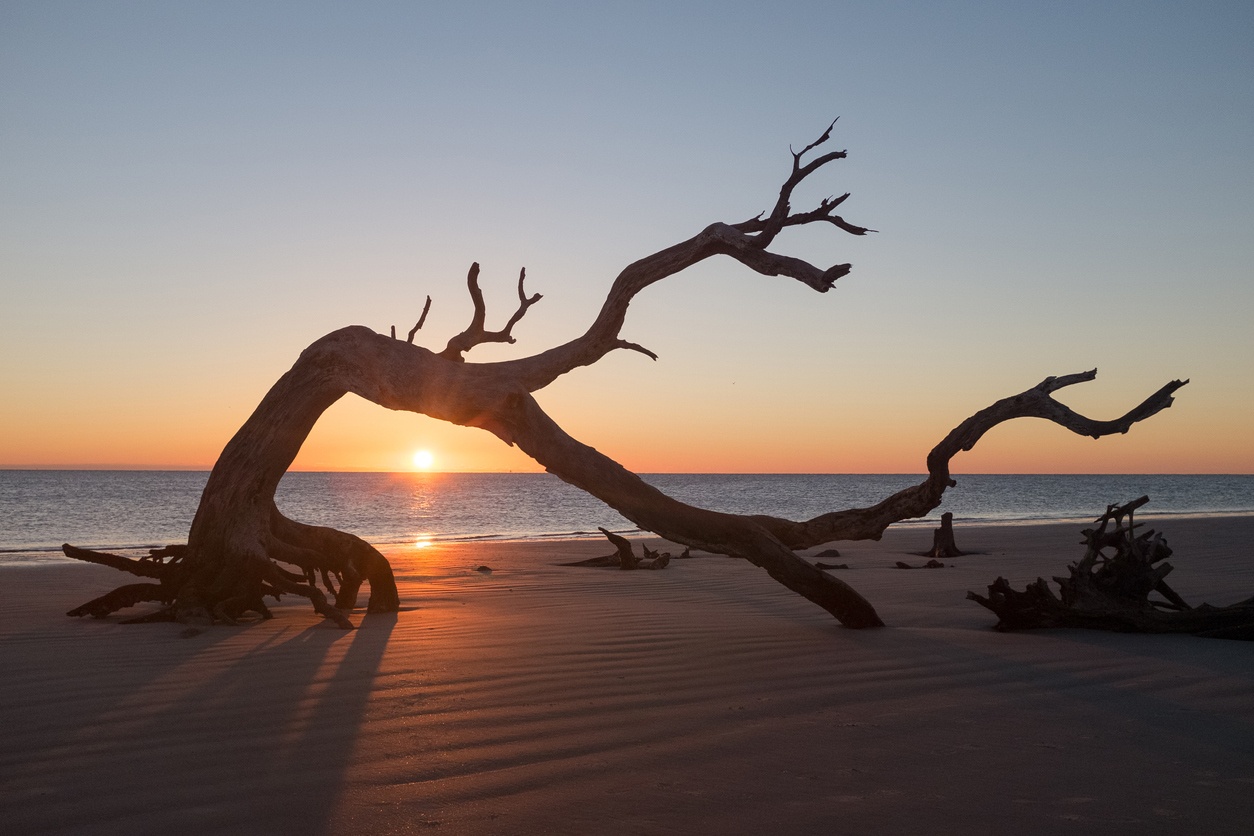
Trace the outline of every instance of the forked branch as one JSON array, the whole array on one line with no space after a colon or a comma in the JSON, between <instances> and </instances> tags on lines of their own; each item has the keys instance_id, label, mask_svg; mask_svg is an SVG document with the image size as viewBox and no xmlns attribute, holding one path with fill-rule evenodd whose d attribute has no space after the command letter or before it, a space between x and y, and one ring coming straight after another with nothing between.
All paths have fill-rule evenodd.
<instances>
[{"instance_id":1,"label":"forked branch","mask_svg":"<svg viewBox=\"0 0 1254 836\"><path fill-rule=\"evenodd\" d=\"M790 215L790 202L794 189L805 179L833 160L846 158L846 151L832 151L805 162L802 158L829 139L834 121L819 139L797 152L792 152L792 166L770 215L735 224L719 222L710 225L693 237L645 257L627 266L616 278L595 321L583 335L567 343L531 357L511 362L511 371L528 391L534 392L579 366L591 365L613 350L624 348L640 351L650 357L654 354L619 336L631 300L647 287L713 256L725 255L763 275L790 277L822 293L832 288L837 280L849 273L852 265L843 262L824 269L798 258L770 252L767 247L784 227L826 222L849 233L861 236L872 230L847 222L834 212L850 195L825 198L814 211ZM457 346L450 345L443 356L452 356Z\"/></svg>"},{"instance_id":2,"label":"forked branch","mask_svg":"<svg viewBox=\"0 0 1254 836\"><path fill-rule=\"evenodd\" d=\"M784 227L819 222L828 222L853 235L863 235L872 230L849 223L839 216L833 214L834 209L850 197L848 193L838 197L830 197L822 200L817 208L809 212L793 215L791 211L791 201L793 192L797 186L813 173L834 160L847 158L847 150L833 151L821 155L803 164L803 159L806 154L829 140L836 121L834 119L821 136L798 152L792 150L792 168L789 176L782 186L776 204L764 219L762 215L733 226L738 231L755 235L753 244L761 248L767 247Z\"/></svg>"},{"instance_id":3,"label":"forked branch","mask_svg":"<svg viewBox=\"0 0 1254 836\"><path fill-rule=\"evenodd\" d=\"M477 345L492 342L499 342L513 344L515 340L511 333L513 327L525 314L529 307L542 299L542 295L537 293L530 297L525 294L524 286L525 278L525 267L520 272L518 284L519 307L501 331L485 331L486 308L482 292L478 284L479 264L476 262L471 265L468 275L468 288L474 308L471 322L467 329L451 339L439 356L461 362L465 359L461 355Z\"/></svg>"}]
</instances>

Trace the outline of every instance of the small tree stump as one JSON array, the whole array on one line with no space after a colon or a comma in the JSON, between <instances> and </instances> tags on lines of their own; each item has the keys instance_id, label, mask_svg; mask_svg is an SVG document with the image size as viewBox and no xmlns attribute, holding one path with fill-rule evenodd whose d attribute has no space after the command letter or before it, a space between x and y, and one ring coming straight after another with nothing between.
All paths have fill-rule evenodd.
<instances>
[{"instance_id":1,"label":"small tree stump","mask_svg":"<svg viewBox=\"0 0 1254 836\"><path fill-rule=\"evenodd\" d=\"M935 530L932 548L924 555L934 559L949 558L962 556L966 554L956 546L953 530L953 515L950 511L942 514L940 527Z\"/></svg>"}]
</instances>

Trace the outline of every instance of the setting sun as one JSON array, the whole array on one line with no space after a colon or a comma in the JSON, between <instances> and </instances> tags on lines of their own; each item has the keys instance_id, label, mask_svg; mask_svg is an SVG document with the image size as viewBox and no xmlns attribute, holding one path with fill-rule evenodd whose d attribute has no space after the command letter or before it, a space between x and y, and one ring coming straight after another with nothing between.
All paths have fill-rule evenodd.
<instances>
[{"instance_id":1,"label":"setting sun","mask_svg":"<svg viewBox=\"0 0 1254 836\"><path fill-rule=\"evenodd\" d=\"M413 455L412 459L414 467L419 470L429 470L433 466L434 460L433 454L427 450L418 450Z\"/></svg>"}]
</instances>

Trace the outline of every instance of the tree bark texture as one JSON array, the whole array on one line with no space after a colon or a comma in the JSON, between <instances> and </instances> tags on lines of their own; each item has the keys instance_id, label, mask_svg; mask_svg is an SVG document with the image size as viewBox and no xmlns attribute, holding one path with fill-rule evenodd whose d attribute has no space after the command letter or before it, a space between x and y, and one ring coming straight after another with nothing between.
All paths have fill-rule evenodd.
<instances>
[{"instance_id":1,"label":"tree bark texture","mask_svg":"<svg viewBox=\"0 0 1254 836\"><path fill-rule=\"evenodd\" d=\"M830 139L831 125L818 140L792 156L792 168L771 211L737 224L713 223L693 237L630 264L616 278L596 319L582 336L533 356L497 363L466 363L463 354L484 342L515 342L511 331L540 296L525 294L523 272L518 279L519 308L501 331L487 331L477 263L466 278L475 310L469 327L437 353L412 342L431 304L405 341L356 325L337 330L312 343L273 387L224 449L207 483L185 547L142 562L160 567L164 607L154 616L182 620L229 620L268 615L262 598L287 593L308 597L316 610L344 626L363 580L371 585L370 611L396 611L399 600L389 564L373 547L351 534L303 524L284 517L274 505L274 490L322 412L348 392L390 409L408 411L487 431L528 454L551 473L597 497L644 530L689 547L746 559L852 628L882 625L874 607L852 587L798 557L793 551L836 540L878 539L891 523L930 513L950 485L949 461L999 423L1021 417L1044 418L1074 432L1096 437L1119 432L1171 405L1173 392L1188 381L1171 382L1123 416L1110 421L1094 421L1055 401L1051 395L1063 387L1094 379L1096 371L1049 378L1027 391L992 404L957 426L929 453L925 480L868 508L834 511L806 521L722 513L691 506L669 497L605 455L567 435L531 395L571 370L594 363L613 350L629 349L657 359L651 351L620 336L630 301L647 287L706 259L724 255L765 276L785 276L823 293L850 270L848 263L822 268L768 249L780 231L791 226L825 222L856 236L869 232L834 213L849 195L825 199L812 211L792 213L792 189L820 168L846 156L841 150L805 157ZM155 592L113 592L114 597L84 613L106 614L112 604Z\"/></svg>"}]
</instances>

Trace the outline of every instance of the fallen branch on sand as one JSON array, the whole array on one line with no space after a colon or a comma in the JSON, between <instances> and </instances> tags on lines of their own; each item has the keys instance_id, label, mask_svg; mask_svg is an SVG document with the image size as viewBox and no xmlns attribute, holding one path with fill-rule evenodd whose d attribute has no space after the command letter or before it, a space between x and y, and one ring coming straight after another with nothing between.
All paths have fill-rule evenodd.
<instances>
[{"instance_id":1,"label":"fallen branch on sand","mask_svg":"<svg viewBox=\"0 0 1254 836\"><path fill-rule=\"evenodd\" d=\"M603 528L597 529L608 538L617 551L613 554L573 562L558 564L564 566L599 568L617 568L623 570L646 569L664 569L672 558L669 552L658 553L641 543L644 558L637 558L634 553L630 541ZM686 548L678 559L690 558L690 549Z\"/></svg>"},{"instance_id":2,"label":"fallen branch on sand","mask_svg":"<svg viewBox=\"0 0 1254 836\"><path fill-rule=\"evenodd\" d=\"M1192 608L1164 580L1174 567L1165 561L1172 553L1163 536L1151 530L1135 534L1134 511L1149 502L1148 495L1121 506L1112 505L1096 520L1098 527L1082 531L1087 550L1080 562L1068 566L1070 578L1055 577L1061 592L1056 597L1045 580L1041 578L1018 592L1001 576L988 587L988 597L969 591L967 597L992 611L1000 618L994 629L1012 631L1050 627L1073 627L1123 632L1191 634L1204 637L1254 640L1254 597L1222 609L1205 604ZM1160 599L1150 599L1150 593L1158 593Z\"/></svg>"}]
</instances>

